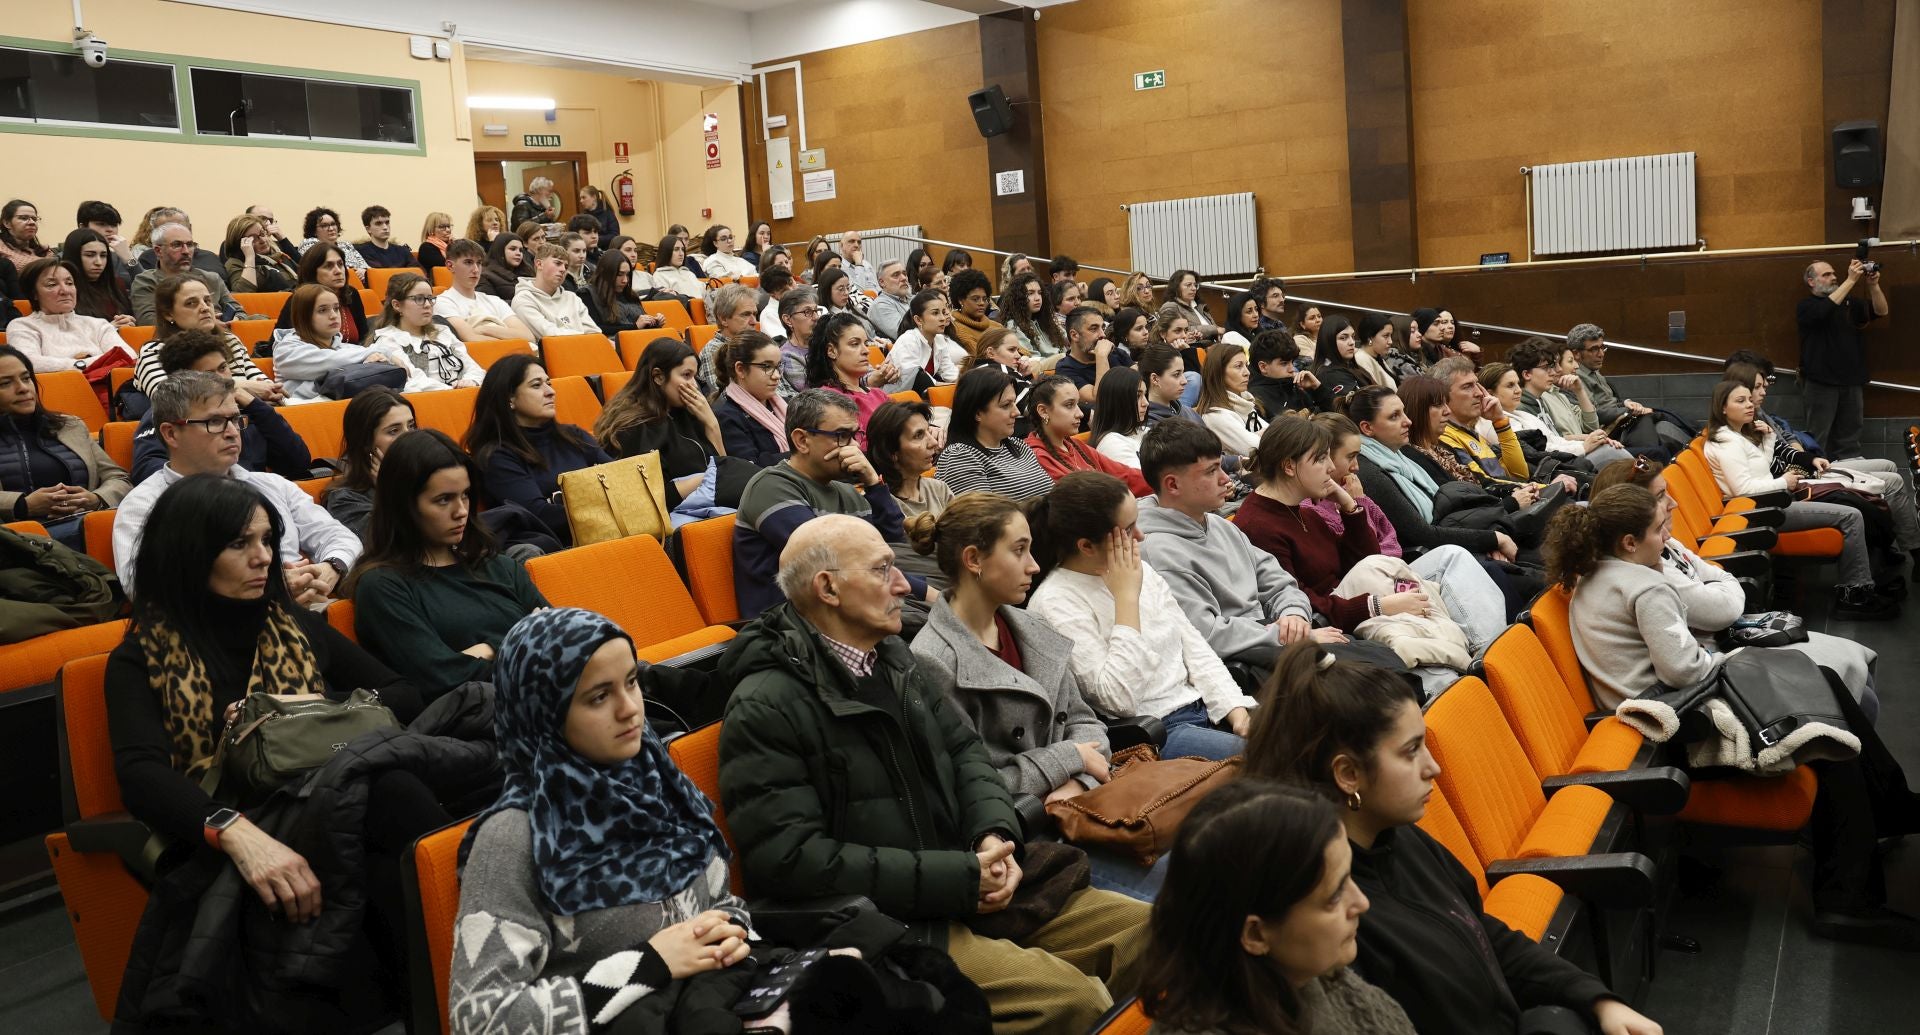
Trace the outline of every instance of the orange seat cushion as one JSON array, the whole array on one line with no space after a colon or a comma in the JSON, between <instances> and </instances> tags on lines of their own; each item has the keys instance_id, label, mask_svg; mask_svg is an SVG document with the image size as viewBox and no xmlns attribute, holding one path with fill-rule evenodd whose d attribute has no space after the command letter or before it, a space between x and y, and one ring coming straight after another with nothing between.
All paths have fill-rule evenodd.
<instances>
[{"instance_id":1,"label":"orange seat cushion","mask_svg":"<svg viewBox=\"0 0 1920 1035\"><path fill-rule=\"evenodd\" d=\"M1640 733L1610 715L1596 725L1573 760L1567 772L1575 774L1624 770L1630 766L1645 742Z\"/></svg>"},{"instance_id":2,"label":"orange seat cushion","mask_svg":"<svg viewBox=\"0 0 1920 1035\"><path fill-rule=\"evenodd\" d=\"M1696 780L1692 785L1688 803L1678 816L1682 821L1739 828L1791 832L1805 825L1810 818L1819 783L1811 769L1802 766L1780 777L1737 776L1725 779Z\"/></svg>"},{"instance_id":3,"label":"orange seat cushion","mask_svg":"<svg viewBox=\"0 0 1920 1035\"><path fill-rule=\"evenodd\" d=\"M635 652L640 659L652 663L659 663L689 652L717 644L729 642L735 635L734 630L725 626L716 625L706 627L659 642L638 647Z\"/></svg>"},{"instance_id":4,"label":"orange seat cushion","mask_svg":"<svg viewBox=\"0 0 1920 1035\"><path fill-rule=\"evenodd\" d=\"M1545 878L1531 874L1521 874L1503 879L1493 886L1484 899L1483 911L1537 942L1541 938L1564 896L1563 890Z\"/></svg>"},{"instance_id":5,"label":"orange seat cushion","mask_svg":"<svg viewBox=\"0 0 1920 1035\"><path fill-rule=\"evenodd\" d=\"M1596 787L1574 786L1561 789L1549 799L1513 855L1518 858L1564 858L1588 854L1612 804L1612 797Z\"/></svg>"},{"instance_id":6,"label":"orange seat cushion","mask_svg":"<svg viewBox=\"0 0 1920 1035\"><path fill-rule=\"evenodd\" d=\"M1773 552L1789 556L1808 556L1827 557L1839 555L1843 548L1843 536L1837 528L1816 528L1780 533Z\"/></svg>"}]
</instances>

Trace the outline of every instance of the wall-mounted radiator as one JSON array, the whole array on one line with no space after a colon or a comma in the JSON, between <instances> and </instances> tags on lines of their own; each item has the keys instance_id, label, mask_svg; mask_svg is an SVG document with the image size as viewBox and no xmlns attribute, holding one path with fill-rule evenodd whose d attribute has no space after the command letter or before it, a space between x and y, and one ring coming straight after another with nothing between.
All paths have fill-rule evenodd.
<instances>
[{"instance_id":1,"label":"wall-mounted radiator","mask_svg":"<svg viewBox=\"0 0 1920 1035\"><path fill-rule=\"evenodd\" d=\"M1678 153L1534 166L1530 169L1532 253L1547 255L1694 247L1697 243L1695 153Z\"/></svg>"},{"instance_id":2,"label":"wall-mounted radiator","mask_svg":"<svg viewBox=\"0 0 1920 1035\"><path fill-rule=\"evenodd\" d=\"M1254 273L1259 267L1254 194L1239 193L1127 205L1132 267L1162 279L1177 269L1190 269L1205 277Z\"/></svg>"},{"instance_id":3,"label":"wall-mounted radiator","mask_svg":"<svg viewBox=\"0 0 1920 1035\"><path fill-rule=\"evenodd\" d=\"M905 261L909 254L920 245L916 241L874 237L879 234L893 234L908 238L924 237L921 225L916 224L857 230L861 237L863 261L877 272L880 265L885 262L895 260ZM805 260L804 255L795 255L796 273ZM843 232L830 235L829 241L837 246Z\"/></svg>"}]
</instances>

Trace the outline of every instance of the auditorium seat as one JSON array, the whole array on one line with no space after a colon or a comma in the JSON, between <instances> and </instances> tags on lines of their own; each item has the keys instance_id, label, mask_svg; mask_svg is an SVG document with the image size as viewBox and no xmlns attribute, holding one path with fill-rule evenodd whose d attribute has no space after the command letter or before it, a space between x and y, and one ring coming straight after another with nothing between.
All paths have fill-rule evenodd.
<instances>
[{"instance_id":1,"label":"auditorium seat","mask_svg":"<svg viewBox=\"0 0 1920 1035\"><path fill-rule=\"evenodd\" d=\"M371 321L381 310L383 299L380 294L366 287L356 288L362 299L365 312Z\"/></svg>"},{"instance_id":2,"label":"auditorium seat","mask_svg":"<svg viewBox=\"0 0 1920 1035\"><path fill-rule=\"evenodd\" d=\"M244 312L273 322L277 321L289 299L291 292L236 292L231 295Z\"/></svg>"},{"instance_id":3,"label":"auditorium seat","mask_svg":"<svg viewBox=\"0 0 1920 1035\"><path fill-rule=\"evenodd\" d=\"M460 884L459 849L473 820L465 819L418 838L402 867L402 891L408 918L408 971L412 1014L412 1033L449 1032L448 1006L455 925L459 916Z\"/></svg>"},{"instance_id":4,"label":"auditorium seat","mask_svg":"<svg viewBox=\"0 0 1920 1035\"><path fill-rule=\"evenodd\" d=\"M1147 1017L1137 997L1117 1007L1096 1029L1097 1035L1146 1035L1152 1025L1152 1019Z\"/></svg>"},{"instance_id":5,"label":"auditorium seat","mask_svg":"<svg viewBox=\"0 0 1920 1035\"><path fill-rule=\"evenodd\" d=\"M629 370L635 369L644 350L652 341L662 338L684 339L685 329L667 326L658 328L639 330L623 331L618 334L618 351L622 365Z\"/></svg>"},{"instance_id":6,"label":"auditorium seat","mask_svg":"<svg viewBox=\"0 0 1920 1035\"><path fill-rule=\"evenodd\" d=\"M951 409L957 385L953 384L934 384L927 390L927 400L931 406Z\"/></svg>"},{"instance_id":7,"label":"auditorium seat","mask_svg":"<svg viewBox=\"0 0 1920 1035\"><path fill-rule=\"evenodd\" d=\"M274 376L274 362L271 356L251 356L251 360L264 374L270 378Z\"/></svg>"},{"instance_id":8,"label":"auditorium seat","mask_svg":"<svg viewBox=\"0 0 1920 1035\"><path fill-rule=\"evenodd\" d=\"M594 375L626 369L608 339L599 333L568 335L551 335L544 338L541 344L542 364L551 378Z\"/></svg>"},{"instance_id":9,"label":"auditorium seat","mask_svg":"<svg viewBox=\"0 0 1920 1035\"><path fill-rule=\"evenodd\" d=\"M348 639L357 643L357 635L355 623L355 611L353 603L350 599L337 599L330 603L326 612L328 624Z\"/></svg>"},{"instance_id":10,"label":"auditorium seat","mask_svg":"<svg viewBox=\"0 0 1920 1035\"><path fill-rule=\"evenodd\" d=\"M114 569L113 526L118 511L111 509L87 512L83 518L83 536L87 554L110 569Z\"/></svg>"},{"instance_id":11,"label":"auditorium seat","mask_svg":"<svg viewBox=\"0 0 1920 1035\"><path fill-rule=\"evenodd\" d=\"M734 582L733 537L736 515L727 514L687 524L677 530L690 592L707 622L717 625L729 625L740 621L740 616Z\"/></svg>"},{"instance_id":12,"label":"auditorium seat","mask_svg":"<svg viewBox=\"0 0 1920 1035\"><path fill-rule=\"evenodd\" d=\"M457 442L462 442L472 421L473 409L479 388L457 388L444 391L425 392L407 395L407 400L414 407L416 427L421 428L432 428L446 434Z\"/></svg>"},{"instance_id":13,"label":"auditorium seat","mask_svg":"<svg viewBox=\"0 0 1920 1035\"><path fill-rule=\"evenodd\" d=\"M135 433L140 425L137 421L114 421L104 424L100 431L100 442L103 449L112 460L131 475L133 464Z\"/></svg>"},{"instance_id":14,"label":"auditorium seat","mask_svg":"<svg viewBox=\"0 0 1920 1035\"><path fill-rule=\"evenodd\" d=\"M118 328L118 333L124 342L137 353L147 343L153 338L156 328L150 325L138 325L127 327Z\"/></svg>"},{"instance_id":15,"label":"auditorium seat","mask_svg":"<svg viewBox=\"0 0 1920 1035\"><path fill-rule=\"evenodd\" d=\"M451 288L453 284L450 268L438 266L431 271L433 285L436 290L436 294L443 290Z\"/></svg>"},{"instance_id":16,"label":"auditorium seat","mask_svg":"<svg viewBox=\"0 0 1920 1035\"><path fill-rule=\"evenodd\" d=\"M634 375L634 370L622 370L607 373L600 375L600 395L603 400L610 400L628 385Z\"/></svg>"},{"instance_id":17,"label":"auditorium seat","mask_svg":"<svg viewBox=\"0 0 1920 1035\"><path fill-rule=\"evenodd\" d=\"M78 369L39 373L35 377L42 405L46 409L79 417L86 425L89 432L97 434L108 418L97 392Z\"/></svg>"},{"instance_id":18,"label":"auditorium seat","mask_svg":"<svg viewBox=\"0 0 1920 1035\"><path fill-rule=\"evenodd\" d=\"M50 682L58 675L63 665L75 658L111 651L123 638L127 625L125 620L118 620L58 630L9 644L0 644L0 693L41 686Z\"/></svg>"},{"instance_id":19,"label":"auditorium seat","mask_svg":"<svg viewBox=\"0 0 1920 1035\"><path fill-rule=\"evenodd\" d=\"M49 531L41 522L34 520L19 520L5 523L5 528L17 534L38 536L44 538L50 537Z\"/></svg>"},{"instance_id":20,"label":"auditorium seat","mask_svg":"<svg viewBox=\"0 0 1920 1035\"><path fill-rule=\"evenodd\" d=\"M516 339L507 340L477 340L464 343L469 355L483 368L490 368L493 363L506 356L516 354L537 355L530 341Z\"/></svg>"},{"instance_id":21,"label":"auditorium seat","mask_svg":"<svg viewBox=\"0 0 1920 1035\"><path fill-rule=\"evenodd\" d=\"M556 395L556 418L559 422L574 424L590 433L601 412L602 403L584 376L553 377L552 382Z\"/></svg>"},{"instance_id":22,"label":"auditorium seat","mask_svg":"<svg viewBox=\"0 0 1920 1035\"><path fill-rule=\"evenodd\" d=\"M229 325L232 333L242 342L250 356L260 343L271 339L275 328L272 320L238 320Z\"/></svg>"},{"instance_id":23,"label":"auditorium seat","mask_svg":"<svg viewBox=\"0 0 1920 1035\"><path fill-rule=\"evenodd\" d=\"M665 321L664 328L683 331L692 326L693 322L686 307L682 306L678 301L647 301L642 303L643 310L648 314L661 316Z\"/></svg>"},{"instance_id":24,"label":"auditorium seat","mask_svg":"<svg viewBox=\"0 0 1920 1035\"><path fill-rule=\"evenodd\" d=\"M398 267L394 268L370 268L367 272L367 287L384 300L390 280L401 274L406 273L421 275L421 270L414 267ZM368 312L371 314L377 310L369 308Z\"/></svg>"},{"instance_id":25,"label":"auditorium seat","mask_svg":"<svg viewBox=\"0 0 1920 1035\"><path fill-rule=\"evenodd\" d=\"M551 605L558 607L578 607L597 611L616 623L631 637L641 658L655 663L691 653L712 653L734 637L733 629L706 621L659 542L648 535L631 537L578 547L528 560L525 570Z\"/></svg>"},{"instance_id":26,"label":"auditorium seat","mask_svg":"<svg viewBox=\"0 0 1920 1035\"><path fill-rule=\"evenodd\" d=\"M688 341L690 345L697 354L719 333L716 325L702 323L693 325L688 331Z\"/></svg>"},{"instance_id":27,"label":"auditorium seat","mask_svg":"<svg viewBox=\"0 0 1920 1035\"><path fill-rule=\"evenodd\" d=\"M889 398L892 402L907 403L919 403L924 401L920 393L910 390L904 390L899 392L890 393Z\"/></svg>"},{"instance_id":28,"label":"auditorium seat","mask_svg":"<svg viewBox=\"0 0 1920 1035\"><path fill-rule=\"evenodd\" d=\"M741 857L726 821L726 815L720 797L718 744L722 723L717 721L670 740L667 745L670 756L675 764L707 798L711 806L713 819L723 836L731 856L730 875L731 887L734 895L744 897L745 893Z\"/></svg>"},{"instance_id":29,"label":"auditorium seat","mask_svg":"<svg viewBox=\"0 0 1920 1035\"><path fill-rule=\"evenodd\" d=\"M311 457L316 460L341 457L343 450L343 420L348 400L324 400L280 407L276 410L292 427L308 447Z\"/></svg>"},{"instance_id":30,"label":"auditorium seat","mask_svg":"<svg viewBox=\"0 0 1920 1035\"><path fill-rule=\"evenodd\" d=\"M1455 812L1442 790L1436 787L1430 796L1423 816L1417 825L1442 845L1473 877L1485 912L1536 941L1557 949L1558 940L1548 934L1557 927L1563 935L1578 904L1546 878L1533 874L1515 874L1490 885L1487 873Z\"/></svg>"}]
</instances>

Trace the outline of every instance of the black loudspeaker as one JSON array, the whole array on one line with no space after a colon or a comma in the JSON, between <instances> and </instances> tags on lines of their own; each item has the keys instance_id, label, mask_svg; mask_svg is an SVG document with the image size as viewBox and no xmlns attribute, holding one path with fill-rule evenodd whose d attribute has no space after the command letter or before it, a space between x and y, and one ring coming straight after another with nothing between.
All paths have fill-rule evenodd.
<instances>
[{"instance_id":1,"label":"black loudspeaker","mask_svg":"<svg viewBox=\"0 0 1920 1035\"><path fill-rule=\"evenodd\" d=\"M983 137L990 137L1006 133L1013 128L1013 111L1002 88L996 85L970 94L968 100L979 131Z\"/></svg>"},{"instance_id":2,"label":"black loudspeaker","mask_svg":"<svg viewBox=\"0 0 1920 1035\"><path fill-rule=\"evenodd\" d=\"M1838 123L1833 130L1833 163L1837 187L1847 189L1876 186L1882 182L1882 162L1879 127L1873 120Z\"/></svg>"}]
</instances>

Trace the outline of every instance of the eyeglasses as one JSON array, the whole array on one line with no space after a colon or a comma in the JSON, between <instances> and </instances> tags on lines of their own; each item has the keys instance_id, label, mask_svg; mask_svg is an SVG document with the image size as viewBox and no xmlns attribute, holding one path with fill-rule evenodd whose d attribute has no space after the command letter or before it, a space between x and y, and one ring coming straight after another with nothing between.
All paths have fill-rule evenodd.
<instances>
[{"instance_id":1,"label":"eyeglasses","mask_svg":"<svg viewBox=\"0 0 1920 1035\"><path fill-rule=\"evenodd\" d=\"M817 435L833 439L843 446L852 443L858 434L858 427L848 427L850 428L834 429L804 428L800 429L811 435Z\"/></svg>"},{"instance_id":2,"label":"eyeglasses","mask_svg":"<svg viewBox=\"0 0 1920 1035\"><path fill-rule=\"evenodd\" d=\"M340 225L336 222L330 221L320 221L315 224L316 229L337 229Z\"/></svg>"},{"instance_id":3,"label":"eyeglasses","mask_svg":"<svg viewBox=\"0 0 1920 1035\"><path fill-rule=\"evenodd\" d=\"M227 416L217 416L200 419L184 419L173 423L180 425L196 425L209 435L220 435L225 433L229 427L243 431L249 426L250 420L244 413Z\"/></svg>"},{"instance_id":4,"label":"eyeglasses","mask_svg":"<svg viewBox=\"0 0 1920 1035\"><path fill-rule=\"evenodd\" d=\"M871 568L842 568L824 569L830 572L846 572L850 571L870 573L883 583L890 582L892 574L896 567L895 562L889 561Z\"/></svg>"},{"instance_id":5,"label":"eyeglasses","mask_svg":"<svg viewBox=\"0 0 1920 1035\"><path fill-rule=\"evenodd\" d=\"M778 371L780 366L779 362L752 362L748 364L749 368L760 370L767 373L773 373Z\"/></svg>"},{"instance_id":6,"label":"eyeglasses","mask_svg":"<svg viewBox=\"0 0 1920 1035\"><path fill-rule=\"evenodd\" d=\"M1603 352L1607 350L1609 346L1603 342L1599 342L1586 345L1583 350L1590 352Z\"/></svg>"},{"instance_id":7,"label":"eyeglasses","mask_svg":"<svg viewBox=\"0 0 1920 1035\"><path fill-rule=\"evenodd\" d=\"M431 305L435 300L435 296L430 293L425 295L415 294L411 294L404 297L404 301L412 303L418 303Z\"/></svg>"}]
</instances>

